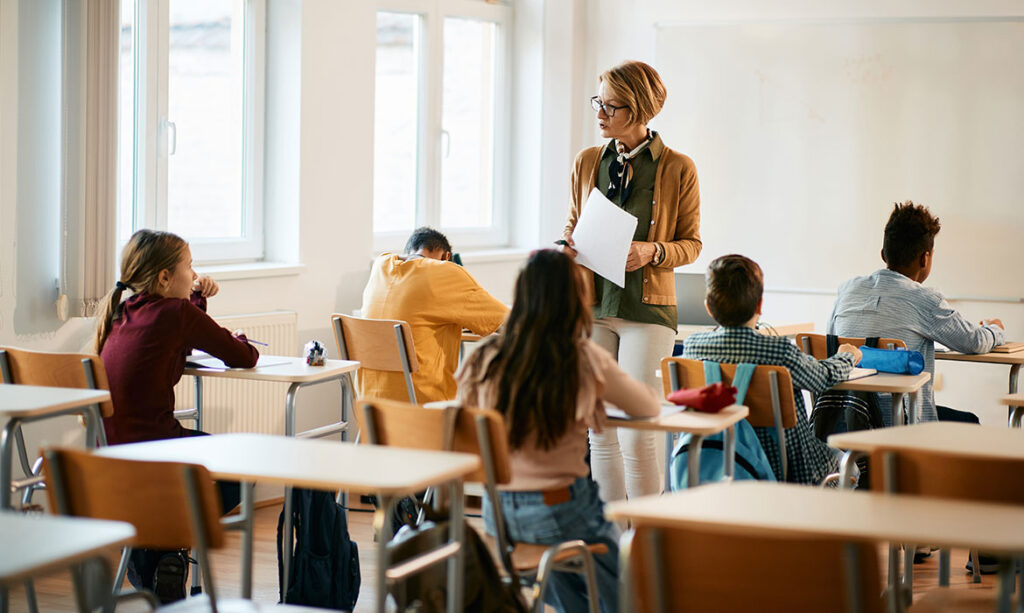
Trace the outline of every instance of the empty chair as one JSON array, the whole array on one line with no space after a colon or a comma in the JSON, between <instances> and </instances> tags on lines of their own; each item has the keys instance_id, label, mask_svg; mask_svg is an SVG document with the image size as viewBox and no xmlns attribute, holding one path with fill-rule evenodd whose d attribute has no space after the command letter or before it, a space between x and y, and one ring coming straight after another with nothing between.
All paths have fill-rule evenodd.
<instances>
[{"instance_id":1,"label":"empty chair","mask_svg":"<svg viewBox=\"0 0 1024 613\"><path fill-rule=\"evenodd\" d=\"M796 345L805 353L819 359L824 359L828 357L827 352L827 336L822 334L800 333L795 336ZM877 347L883 349L907 349L906 343L900 339L890 338L879 338ZM850 344L859 347L866 344L867 339L863 337L838 337L838 344Z\"/></svg>"},{"instance_id":2,"label":"empty chair","mask_svg":"<svg viewBox=\"0 0 1024 613\"><path fill-rule=\"evenodd\" d=\"M781 612L800 611L830 611L850 613L881 613L883 609L876 546L870 543L851 543L825 538L800 538L724 532L716 528L660 528L641 526L623 536L620 548L622 575L621 610L639 613L745 611Z\"/></svg>"},{"instance_id":3,"label":"empty chair","mask_svg":"<svg viewBox=\"0 0 1024 613\"><path fill-rule=\"evenodd\" d=\"M369 319L340 314L332 314L331 320L339 350L339 359L360 361L360 371L371 370L403 373L409 403L416 404L416 396L412 375L419 370L411 328L405 321Z\"/></svg>"},{"instance_id":4,"label":"empty chair","mask_svg":"<svg viewBox=\"0 0 1024 613\"><path fill-rule=\"evenodd\" d=\"M124 521L136 526L136 535L131 547L162 549L192 548L200 563L206 593L162 608L167 611L249 611L278 610L276 604L234 600L219 601L209 562L208 550L223 547L224 529L220 521L220 500L208 470L199 465L168 462L145 462L104 457L79 451L52 448L45 451L44 473L51 486L47 489L51 511L65 515ZM118 582L112 587L116 598L143 597L155 607L156 599L148 592L121 592L119 581L123 576L129 551L126 547L118 574ZM313 611L318 609L291 607L295 611Z\"/></svg>"}]
</instances>

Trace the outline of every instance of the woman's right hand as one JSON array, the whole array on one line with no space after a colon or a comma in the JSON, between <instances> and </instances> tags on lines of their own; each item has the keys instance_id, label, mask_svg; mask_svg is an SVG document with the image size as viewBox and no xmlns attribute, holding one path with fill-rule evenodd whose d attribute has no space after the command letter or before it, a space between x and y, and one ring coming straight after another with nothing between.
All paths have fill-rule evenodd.
<instances>
[{"instance_id":1,"label":"woman's right hand","mask_svg":"<svg viewBox=\"0 0 1024 613\"><path fill-rule=\"evenodd\" d=\"M558 242L559 246L559 250L564 254L573 259L575 259L577 252L574 248L574 242L571 236L565 236L562 240Z\"/></svg>"}]
</instances>

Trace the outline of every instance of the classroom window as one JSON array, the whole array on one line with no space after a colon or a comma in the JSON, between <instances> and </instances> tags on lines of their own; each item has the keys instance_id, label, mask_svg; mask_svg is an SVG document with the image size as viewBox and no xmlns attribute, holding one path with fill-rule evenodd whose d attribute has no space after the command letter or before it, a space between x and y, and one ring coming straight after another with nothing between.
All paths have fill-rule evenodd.
<instances>
[{"instance_id":1,"label":"classroom window","mask_svg":"<svg viewBox=\"0 0 1024 613\"><path fill-rule=\"evenodd\" d=\"M503 186L507 127L506 103L509 91L505 85L509 14L509 7L480 0L407 0L403 3L384 0L377 15L374 162L374 228L377 248L398 249L411 230L426 224L446 232L458 248L504 245L507 240L506 205Z\"/></svg>"},{"instance_id":2,"label":"classroom window","mask_svg":"<svg viewBox=\"0 0 1024 613\"><path fill-rule=\"evenodd\" d=\"M265 0L122 0L119 148L119 233L122 240L141 227L169 230L189 240L195 261L210 262L257 260L263 258L262 185L263 68Z\"/></svg>"}]
</instances>

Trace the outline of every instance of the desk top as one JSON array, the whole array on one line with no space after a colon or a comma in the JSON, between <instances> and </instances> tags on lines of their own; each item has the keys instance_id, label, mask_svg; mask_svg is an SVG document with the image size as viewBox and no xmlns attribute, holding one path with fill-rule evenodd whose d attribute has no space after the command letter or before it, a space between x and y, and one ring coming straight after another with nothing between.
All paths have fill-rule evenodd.
<instances>
[{"instance_id":1,"label":"desk top","mask_svg":"<svg viewBox=\"0 0 1024 613\"><path fill-rule=\"evenodd\" d=\"M1024 351L1020 351L1011 353L995 353L993 352L981 354L965 354L953 351L947 351L943 352L937 351L934 354L935 360L962 361L971 362L1004 364L1009 365L1020 364L1024 364Z\"/></svg>"},{"instance_id":2,"label":"desk top","mask_svg":"<svg viewBox=\"0 0 1024 613\"><path fill-rule=\"evenodd\" d=\"M841 449L869 452L882 448L913 450L938 451L952 455L958 455L981 459L1009 459L1024 460L1024 428L990 427L954 422L927 422L894 428L884 428L829 435L828 444Z\"/></svg>"},{"instance_id":3,"label":"desk top","mask_svg":"<svg viewBox=\"0 0 1024 613\"><path fill-rule=\"evenodd\" d=\"M4 543L0 551L0 583L12 584L26 578L66 568L95 555L105 548L126 545L136 534L135 528L129 523L81 518L0 511L0 542Z\"/></svg>"},{"instance_id":4,"label":"desk top","mask_svg":"<svg viewBox=\"0 0 1024 613\"><path fill-rule=\"evenodd\" d=\"M348 489L361 493L382 493L392 495L407 495L463 476L477 469L480 463L479 457L471 454L416 450L259 434L223 434L199 437L191 437L105 447L95 452L105 456L137 460L187 462L202 464L217 478L328 490Z\"/></svg>"},{"instance_id":5,"label":"desk top","mask_svg":"<svg viewBox=\"0 0 1024 613\"><path fill-rule=\"evenodd\" d=\"M630 418L614 417L610 415L606 425L610 427L615 427L668 432L686 432L703 436L708 436L721 432L746 417L749 412L748 407L741 405L733 405L726 407L717 413L707 413L691 410L680 411L676 405L670 405L660 416L649 418Z\"/></svg>"},{"instance_id":6,"label":"desk top","mask_svg":"<svg viewBox=\"0 0 1024 613\"><path fill-rule=\"evenodd\" d=\"M36 386L13 384L0 384L0 417L13 418L23 418L40 416L69 409L88 406L111 400L108 390L100 390Z\"/></svg>"},{"instance_id":7,"label":"desk top","mask_svg":"<svg viewBox=\"0 0 1024 613\"><path fill-rule=\"evenodd\" d=\"M234 368L230 369L220 368L192 367L185 366L184 374L205 377L214 377L296 383L305 383L334 378L358 370L360 362L348 360L325 360L325 366L308 366L304 358L281 356L261 356L261 360L266 360L268 365L248 369Z\"/></svg>"},{"instance_id":8,"label":"desk top","mask_svg":"<svg viewBox=\"0 0 1024 613\"><path fill-rule=\"evenodd\" d=\"M798 323L781 324L777 326L760 328L757 330L767 335L774 335L788 337L792 337L801 333L810 333L814 332L814 326L813 322L802 322ZM676 342L681 342L694 333L714 330L716 326L709 325L678 324L677 329Z\"/></svg>"},{"instance_id":9,"label":"desk top","mask_svg":"<svg viewBox=\"0 0 1024 613\"><path fill-rule=\"evenodd\" d=\"M1018 393L1014 394L1010 394L1003 396L1000 400L1001 404L1012 406L1024 406L1024 393Z\"/></svg>"},{"instance_id":10,"label":"desk top","mask_svg":"<svg viewBox=\"0 0 1024 613\"><path fill-rule=\"evenodd\" d=\"M924 372L917 375L902 375L887 373L881 373L838 384L830 389L839 390L873 392L894 393L909 393L916 392L928 382L931 377L930 373Z\"/></svg>"},{"instance_id":11,"label":"desk top","mask_svg":"<svg viewBox=\"0 0 1024 613\"><path fill-rule=\"evenodd\" d=\"M847 490L825 489L803 485L748 481L725 484L717 483L659 496L647 496L630 501L608 503L605 515L616 520L629 520L635 525L725 529L735 534L756 536L829 537L878 542L926 543L946 547L974 547L997 554L1017 554L1024 551L1024 530L1014 529L1024 523L1024 507Z\"/></svg>"}]
</instances>

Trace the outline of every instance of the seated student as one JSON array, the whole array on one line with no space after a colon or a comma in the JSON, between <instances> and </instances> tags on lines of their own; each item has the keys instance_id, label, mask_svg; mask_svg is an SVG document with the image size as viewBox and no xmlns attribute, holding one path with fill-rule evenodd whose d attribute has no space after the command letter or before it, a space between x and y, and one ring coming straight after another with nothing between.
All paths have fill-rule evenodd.
<instances>
[{"instance_id":1,"label":"seated student","mask_svg":"<svg viewBox=\"0 0 1024 613\"><path fill-rule=\"evenodd\" d=\"M813 435L803 403L801 389L820 393L845 380L853 367L860 359L860 351L852 345L842 344L834 357L820 361L803 353L787 338L765 335L755 330L761 311L763 284L762 271L756 263L742 255L726 255L716 259L708 266L706 304L709 312L720 325L716 330L692 335L685 340L682 357L705 361L783 366L789 370L793 380L797 424L785 432L789 482L816 484L838 468L839 453ZM776 476L781 481L783 473L774 428L754 428Z\"/></svg>"},{"instance_id":2,"label":"seated student","mask_svg":"<svg viewBox=\"0 0 1024 613\"><path fill-rule=\"evenodd\" d=\"M603 517L603 505L586 461L589 427L600 431L605 418L604 400L635 416L651 416L660 412L659 396L646 385L629 377L607 351L588 339L593 319L579 269L567 255L553 250L534 251L516 280L514 304L501 335L487 339L467 360L459 374L459 396L467 405L493 408L504 414L510 447L512 480L499 494L511 539L528 543L551 544L572 539L608 545L609 553L595 557L600 603L604 612L618 611L618 528ZM586 586L578 574L555 573L545 601L560 611L583 611L587 609ZM494 535L494 516L489 501L485 499L484 513L487 530Z\"/></svg>"},{"instance_id":3,"label":"seated student","mask_svg":"<svg viewBox=\"0 0 1024 613\"><path fill-rule=\"evenodd\" d=\"M909 350L921 352L925 361L925 371L934 376L934 342L939 341L951 349L965 353L986 353L1006 339L1002 323L999 319L984 320L979 326L968 321L947 302L940 292L922 285L931 271L935 237L940 229L939 219L931 215L926 207L908 202L896 204L885 227L881 256L887 267L867 276L851 278L841 286L827 330L830 334L858 337L889 337L904 340ZM979 422L974 414L935 406L932 380L924 385L921 395L920 421L950 420ZM891 398L881 393L878 400L882 416L888 426L891 419Z\"/></svg>"},{"instance_id":4,"label":"seated student","mask_svg":"<svg viewBox=\"0 0 1024 613\"><path fill-rule=\"evenodd\" d=\"M445 235L431 228L424 227L415 230L408 240L403 255L384 253L375 259L369 280L364 290L361 313L364 318L402 320L410 324L419 369L412 377L418 404L451 399L456 397L455 373L458 364L461 335L464 328L482 336L490 335L501 325L509 309L482 288L463 267L451 262L452 249ZM362 396L407 401L408 397L404 376L401 372L390 372L360 369L360 392Z\"/></svg>"},{"instance_id":5,"label":"seated student","mask_svg":"<svg viewBox=\"0 0 1024 613\"><path fill-rule=\"evenodd\" d=\"M191 267L192 260L188 243L172 233L138 230L122 251L120 279L99 305L95 347L107 372L114 414L103 420L108 444L119 444L206 434L185 428L174 418L174 386L182 376L187 355L194 347L215 356L231 367L253 367L258 359L258 351L242 336L234 336L205 313L206 299L216 294L219 288L210 277L198 277ZM134 586L153 590L163 603L184 599L187 570L185 556L178 552L135 549L130 560L128 577ZM238 505L240 494L237 483L218 482L224 512ZM125 290L134 292L126 301L120 301Z\"/></svg>"}]
</instances>

